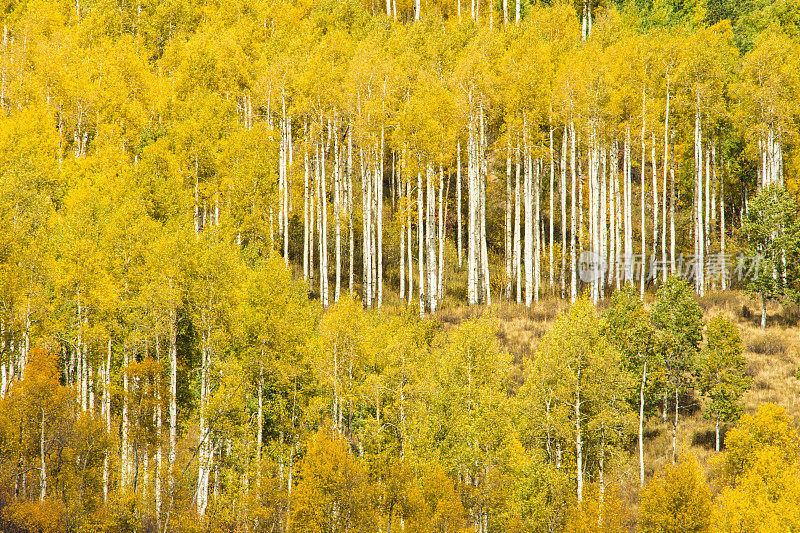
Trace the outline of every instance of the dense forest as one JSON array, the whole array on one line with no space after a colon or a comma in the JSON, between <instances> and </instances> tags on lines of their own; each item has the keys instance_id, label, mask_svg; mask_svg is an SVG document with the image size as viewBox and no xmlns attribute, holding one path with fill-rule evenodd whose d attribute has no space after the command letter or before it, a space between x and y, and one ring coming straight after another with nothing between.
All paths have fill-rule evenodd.
<instances>
[{"instance_id":1,"label":"dense forest","mask_svg":"<svg viewBox=\"0 0 800 533\"><path fill-rule=\"evenodd\" d=\"M456 0L240 0L201 2L190 0L3 0L0 98L0 528L4 531L405 531L414 532L633 531L771 531L800 528L800 436L793 418L800 381L797 300L800 293L800 1L655 0L559 2Z\"/></svg>"}]
</instances>

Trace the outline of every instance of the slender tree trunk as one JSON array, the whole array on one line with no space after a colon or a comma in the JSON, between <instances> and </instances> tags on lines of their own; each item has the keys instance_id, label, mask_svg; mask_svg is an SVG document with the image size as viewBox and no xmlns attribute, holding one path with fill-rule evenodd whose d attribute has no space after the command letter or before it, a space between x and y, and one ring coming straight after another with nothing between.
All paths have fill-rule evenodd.
<instances>
[{"instance_id":1,"label":"slender tree trunk","mask_svg":"<svg viewBox=\"0 0 800 533\"><path fill-rule=\"evenodd\" d=\"M156 374L154 381L154 386L156 390L155 421L155 426L157 443L155 461L154 492L156 522L159 530L161 526L161 514L162 470L163 466L162 461L162 418L161 371ZM160 337L156 332L154 345L155 349L155 356L160 371L162 361L160 355ZM111 343L111 339L109 339L109 348L106 369L107 390L110 390ZM111 427L110 404L111 399L110 395L106 401L106 423L107 431L110 435Z\"/></svg>"},{"instance_id":2,"label":"slender tree trunk","mask_svg":"<svg viewBox=\"0 0 800 533\"><path fill-rule=\"evenodd\" d=\"M420 316L424 316L425 310L425 283L424 254L425 246L424 239L425 229L423 223L423 210L424 204L421 169L417 172L417 198L418 220L417 232L418 234L418 256L419 278L419 294Z\"/></svg>"},{"instance_id":3,"label":"slender tree trunk","mask_svg":"<svg viewBox=\"0 0 800 533\"><path fill-rule=\"evenodd\" d=\"M102 378L103 382L103 397L102 401L103 409L103 413L107 434L110 439L111 431L110 394L110 372L112 349L112 341L109 336L108 345L107 361L104 369ZM109 479L109 452L107 449L104 455L103 472L103 499L105 505L108 501Z\"/></svg>"},{"instance_id":4,"label":"slender tree trunk","mask_svg":"<svg viewBox=\"0 0 800 533\"><path fill-rule=\"evenodd\" d=\"M377 205L376 214L377 238L376 242L377 254L377 306L379 309L382 305L383 293L383 205L384 181L383 177L384 135L384 127L382 124L381 129L381 135L380 154L378 158L378 167L376 187L376 201Z\"/></svg>"},{"instance_id":5,"label":"slender tree trunk","mask_svg":"<svg viewBox=\"0 0 800 533\"><path fill-rule=\"evenodd\" d=\"M177 308L173 306L170 310L170 332L169 349L170 371L170 403L169 407L170 427L168 464L169 478L169 486L171 501L174 497L174 492L175 484L174 471L177 449ZM170 292L172 293L174 287L170 286Z\"/></svg>"},{"instance_id":6,"label":"slender tree trunk","mask_svg":"<svg viewBox=\"0 0 800 533\"><path fill-rule=\"evenodd\" d=\"M444 273L446 226L446 211L447 199L449 190L450 179L448 175L447 188L449 189L445 192L444 183L444 175L442 165L440 162L439 177L439 201L438 224L438 283L437 294L440 301L444 298Z\"/></svg>"},{"instance_id":7,"label":"slender tree trunk","mask_svg":"<svg viewBox=\"0 0 800 533\"><path fill-rule=\"evenodd\" d=\"M130 460L129 455L130 451L129 434L130 427L129 418L129 377L128 373L129 361L128 347L123 347L123 392L121 440L120 475L120 490L126 490L129 482L128 478L129 464Z\"/></svg>"},{"instance_id":8,"label":"slender tree trunk","mask_svg":"<svg viewBox=\"0 0 800 533\"><path fill-rule=\"evenodd\" d=\"M703 179L703 150L701 118L698 99L695 122L695 179L696 197L695 214L696 218L695 233L695 238L697 250L697 256L695 259L695 283L697 292L700 296L704 296L704 246L705 242L704 229L704 201L703 190L704 186Z\"/></svg>"},{"instance_id":9,"label":"slender tree trunk","mask_svg":"<svg viewBox=\"0 0 800 533\"><path fill-rule=\"evenodd\" d=\"M639 456L639 463L640 485L642 488L644 485L645 478L644 461L644 446L643 437L644 415L645 391L647 376L647 361L645 360L643 364L642 376L640 388L639 407L639 421L638 434Z\"/></svg>"},{"instance_id":10,"label":"slender tree trunk","mask_svg":"<svg viewBox=\"0 0 800 533\"><path fill-rule=\"evenodd\" d=\"M457 179L456 189L457 193L457 197L456 201L457 207L457 249L459 268L463 267L462 258L463 243L462 208L462 199L461 158L461 152L460 139L457 143L457 161L456 165Z\"/></svg>"},{"instance_id":11,"label":"slender tree trunk","mask_svg":"<svg viewBox=\"0 0 800 533\"><path fill-rule=\"evenodd\" d=\"M520 152L519 142L517 141L515 156L515 181L514 212L514 274L516 282L516 301L519 305L522 300L522 287L521 283L522 277L522 246L521 223L521 195L520 182L521 175Z\"/></svg>"},{"instance_id":12,"label":"slender tree trunk","mask_svg":"<svg viewBox=\"0 0 800 533\"><path fill-rule=\"evenodd\" d=\"M624 212L625 224L625 281L629 284L633 285L634 261L632 209L632 193L631 150L630 128L627 126L624 150L624 174L625 196L625 207Z\"/></svg>"},{"instance_id":13,"label":"slender tree trunk","mask_svg":"<svg viewBox=\"0 0 800 533\"><path fill-rule=\"evenodd\" d=\"M576 188L577 184L576 167L576 138L574 126L574 122L571 118L570 123L570 140L571 144L570 157L571 183L570 236L570 300L573 304L577 298L577 287L576 236Z\"/></svg>"},{"instance_id":14,"label":"slender tree trunk","mask_svg":"<svg viewBox=\"0 0 800 533\"><path fill-rule=\"evenodd\" d=\"M605 435L604 430L601 430L599 449L599 456L598 460L599 464L599 469L598 473L599 477L598 482L598 528L602 528L604 520L604 501L606 486L605 482L604 469L605 443Z\"/></svg>"},{"instance_id":15,"label":"slender tree trunk","mask_svg":"<svg viewBox=\"0 0 800 533\"><path fill-rule=\"evenodd\" d=\"M262 467L263 426L264 419L263 415L264 411L263 406L263 390L264 384L263 373L263 363L264 353L262 348L261 354L261 358L259 361L259 373L257 397L258 399L257 422L256 462L257 470L257 486L261 487Z\"/></svg>"},{"instance_id":16,"label":"slender tree trunk","mask_svg":"<svg viewBox=\"0 0 800 533\"><path fill-rule=\"evenodd\" d=\"M541 187L541 159L537 159L536 170L533 185L533 203L534 211L533 216L535 245L534 246L534 274L533 278L534 284L533 294L534 302L538 303L540 291L541 273L541 247L542 249L541 238L542 234L541 229L541 210L540 201L541 195L540 191Z\"/></svg>"},{"instance_id":17,"label":"slender tree trunk","mask_svg":"<svg viewBox=\"0 0 800 533\"><path fill-rule=\"evenodd\" d=\"M414 268L413 270L412 231L412 185L411 176L409 172L406 183L407 212L406 216L407 234L408 270L408 303L410 304L413 299L413 276Z\"/></svg>"},{"instance_id":18,"label":"slender tree trunk","mask_svg":"<svg viewBox=\"0 0 800 533\"><path fill-rule=\"evenodd\" d=\"M352 144L352 123L348 123L348 130L347 178L347 202L348 220L349 242L349 248L348 252L349 256L348 268L349 270L349 291L351 296L353 295L354 273L354 235L353 212L353 181Z\"/></svg>"},{"instance_id":19,"label":"slender tree trunk","mask_svg":"<svg viewBox=\"0 0 800 533\"><path fill-rule=\"evenodd\" d=\"M720 252L722 276L721 281L721 288L723 291L727 289L727 284L726 249L726 238L725 215L724 177L724 173L720 178L719 184L720 188L719 198L721 203L719 207L720 213Z\"/></svg>"},{"instance_id":20,"label":"slender tree trunk","mask_svg":"<svg viewBox=\"0 0 800 533\"><path fill-rule=\"evenodd\" d=\"M584 480L583 479L583 447L581 421L580 394L580 389L579 386L576 390L576 400L574 406L576 430L576 436L575 440L576 450L576 468L577 490L577 496L578 502L582 502Z\"/></svg>"},{"instance_id":21,"label":"slender tree trunk","mask_svg":"<svg viewBox=\"0 0 800 533\"><path fill-rule=\"evenodd\" d=\"M668 271L667 268L666 250L667 228L667 198L668 166L669 156L668 150L669 144L668 135L669 127L670 105L670 76L668 71L666 78L666 102L664 124L664 143L663 166L662 201L662 229L661 258L662 280L666 283Z\"/></svg>"},{"instance_id":22,"label":"slender tree trunk","mask_svg":"<svg viewBox=\"0 0 800 533\"><path fill-rule=\"evenodd\" d=\"M303 219L304 223L303 246L303 271L304 279L307 283L309 279L309 211L309 165L308 154L307 151L304 155L304 212Z\"/></svg>"},{"instance_id":23,"label":"slender tree trunk","mask_svg":"<svg viewBox=\"0 0 800 533\"><path fill-rule=\"evenodd\" d=\"M477 284L476 275L477 271L476 256L476 218L475 207L477 203L476 197L475 176L475 151L474 146L475 142L474 125L474 117L471 113L469 123L469 135L467 148L468 156L468 170L467 174L468 188L468 224L467 247L468 289L468 301L471 306L478 302Z\"/></svg>"},{"instance_id":24,"label":"slender tree trunk","mask_svg":"<svg viewBox=\"0 0 800 533\"><path fill-rule=\"evenodd\" d=\"M645 168L646 164L646 123L645 119L646 107L646 95L645 88L643 85L642 94L642 123L641 146L640 186L640 228L641 248L640 270L639 274L640 280L640 298L644 298L646 263L646 245L645 216L646 176Z\"/></svg>"},{"instance_id":25,"label":"slender tree trunk","mask_svg":"<svg viewBox=\"0 0 800 533\"><path fill-rule=\"evenodd\" d=\"M44 408L41 408L40 437L40 502L44 502L47 494L47 471L45 449L45 412Z\"/></svg>"},{"instance_id":26,"label":"slender tree trunk","mask_svg":"<svg viewBox=\"0 0 800 533\"><path fill-rule=\"evenodd\" d=\"M548 206L549 212L549 254L548 269L550 290L553 290L554 286L554 220L555 213L554 206L554 191L555 169L553 137L552 115L549 118L549 161L550 165L549 184L549 202Z\"/></svg>"},{"instance_id":27,"label":"slender tree trunk","mask_svg":"<svg viewBox=\"0 0 800 533\"><path fill-rule=\"evenodd\" d=\"M511 152L510 131L508 134L506 156L506 197L505 220L505 257L506 269L505 298L510 301L511 297L513 277L512 272L513 265L512 232L512 211L513 207L512 188L512 167ZM504 16L505 12L506 0L504 0Z\"/></svg>"},{"instance_id":28,"label":"slender tree trunk","mask_svg":"<svg viewBox=\"0 0 800 533\"><path fill-rule=\"evenodd\" d=\"M337 122L334 118L333 124L334 136L334 212L335 244L335 281L334 302L338 302L340 298L341 288L341 205L342 201L341 196L342 183L341 174L341 165L338 141L339 136L338 131Z\"/></svg>"},{"instance_id":29,"label":"slender tree trunk","mask_svg":"<svg viewBox=\"0 0 800 533\"><path fill-rule=\"evenodd\" d=\"M674 132L671 132L670 141L670 215L670 273L675 276L676 272L676 244L675 221L675 204L676 200L675 195L675 171L674 148Z\"/></svg>"},{"instance_id":30,"label":"slender tree trunk","mask_svg":"<svg viewBox=\"0 0 800 533\"><path fill-rule=\"evenodd\" d=\"M527 125L526 123L524 135L524 167L525 171L524 190L525 230L524 262L525 282L525 305L530 308L533 298L533 220L533 210L532 199L533 179L531 165L531 159L527 139Z\"/></svg>"},{"instance_id":31,"label":"slender tree trunk","mask_svg":"<svg viewBox=\"0 0 800 533\"><path fill-rule=\"evenodd\" d=\"M426 244L428 255L428 276L427 283L428 289L427 293L430 312L435 313L437 306L437 284L436 251L436 230L435 226L436 196L434 177L434 171L431 163L427 164L426 179L427 192L426 219Z\"/></svg>"},{"instance_id":32,"label":"slender tree trunk","mask_svg":"<svg viewBox=\"0 0 800 533\"><path fill-rule=\"evenodd\" d=\"M484 128L484 111L482 105L480 111L480 164L479 168L480 204L480 227L482 275L485 293L485 304L491 307L491 289L486 228L486 186L488 178L488 163L486 155L486 138Z\"/></svg>"},{"instance_id":33,"label":"slender tree trunk","mask_svg":"<svg viewBox=\"0 0 800 533\"><path fill-rule=\"evenodd\" d=\"M678 420L679 406L679 392L677 386L674 393L675 397L675 406L673 423L672 432L672 464L674 465L676 462L676 437Z\"/></svg>"},{"instance_id":34,"label":"slender tree trunk","mask_svg":"<svg viewBox=\"0 0 800 533\"><path fill-rule=\"evenodd\" d=\"M405 299L405 280L406 276L405 269L405 252L406 222L404 212L400 211L396 216L400 223L399 248L399 257L400 261L399 268L399 281L400 285L399 290L399 298L402 303ZM403 197L402 193L403 185L402 175L398 175L398 181L399 197L401 206L405 206L404 209L408 209L408 205L407 202L403 202Z\"/></svg>"},{"instance_id":35,"label":"slender tree trunk","mask_svg":"<svg viewBox=\"0 0 800 533\"><path fill-rule=\"evenodd\" d=\"M568 127L565 122L563 129L561 152L560 187L559 193L561 204L561 297L566 298L566 268L567 246L566 236L567 232L567 189L566 180L567 158L567 149Z\"/></svg>"}]
</instances>

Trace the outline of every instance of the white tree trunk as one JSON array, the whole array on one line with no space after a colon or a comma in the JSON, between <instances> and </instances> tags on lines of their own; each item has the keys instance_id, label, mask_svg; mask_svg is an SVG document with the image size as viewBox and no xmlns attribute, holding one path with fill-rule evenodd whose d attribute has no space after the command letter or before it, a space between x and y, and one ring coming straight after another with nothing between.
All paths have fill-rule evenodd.
<instances>
[{"instance_id":1,"label":"white tree trunk","mask_svg":"<svg viewBox=\"0 0 800 533\"><path fill-rule=\"evenodd\" d=\"M338 302L340 298L341 288L341 205L342 201L341 196L342 183L341 174L341 165L338 141L338 129L336 119L333 123L334 136L333 134L334 144L334 211L333 215L334 219L335 237L335 279L334 302Z\"/></svg>"},{"instance_id":2,"label":"white tree trunk","mask_svg":"<svg viewBox=\"0 0 800 533\"><path fill-rule=\"evenodd\" d=\"M424 244L425 228L423 222L423 213L424 203L422 183L422 175L420 170L418 170L417 177L417 199L418 221L417 231L418 235L418 256L419 278L419 295L420 317L424 316L425 310L425 279L424 260L425 242Z\"/></svg>"},{"instance_id":3,"label":"white tree trunk","mask_svg":"<svg viewBox=\"0 0 800 533\"><path fill-rule=\"evenodd\" d=\"M44 408L41 408L40 435L40 502L45 502L47 491L47 471L45 449L45 412Z\"/></svg>"},{"instance_id":4,"label":"white tree trunk","mask_svg":"<svg viewBox=\"0 0 800 533\"><path fill-rule=\"evenodd\" d=\"M320 248L320 298L323 308L327 308L329 303L328 255L327 236L328 231L327 210L326 177L325 152L324 140L321 142L320 177L320 199L319 203L320 207L319 212L321 219ZM321 128L323 123L321 119L320 126Z\"/></svg>"},{"instance_id":5,"label":"white tree trunk","mask_svg":"<svg viewBox=\"0 0 800 533\"><path fill-rule=\"evenodd\" d=\"M701 118L698 99L695 122L695 180L696 196L695 215L696 219L695 232L695 238L697 254L695 261L695 284L697 292L700 296L704 296L704 246L705 242L704 229L704 198L703 194L704 182L703 176L704 176L702 131Z\"/></svg>"},{"instance_id":6,"label":"white tree trunk","mask_svg":"<svg viewBox=\"0 0 800 533\"><path fill-rule=\"evenodd\" d=\"M170 374L170 401L169 408L170 426L168 463L169 479L169 488L171 499L174 495L174 490L175 484L174 471L177 449L177 309L173 306L170 310L169 354ZM171 285L170 293L173 289Z\"/></svg>"},{"instance_id":7,"label":"white tree trunk","mask_svg":"<svg viewBox=\"0 0 800 533\"><path fill-rule=\"evenodd\" d=\"M576 138L574 126L574 122L571 118L570 123L570 141L571 145L570 154L571 188L570 231L570 300L573 304L577 298L576 242L577 233L576 230L576 193L577 180L576 171Z\"/></svg>"},{"instance_id":8,"label":"white tree trunk","mask_svg":"<svg viewBox=\"0 0 800 533\"><path fill-rule=\"evenodd\" d=\"M129 461L129 430L130 426L129 419L129 379L128 370L129 362L128 347L123 347L123 394L121 440L120 479L120 490L127 490L128 481Z\"/></svg>"},{"instance_id":9,"label":"white tree trunk","mask_svg":"<svg viewBox=\"0 0 800 533\"><path fill-rule=\"evenodd\" d=\"M384 127L382 124L381 129L381 136L380 153L378 159L378 168L375 191L377 207L376 212L377 240L376 238L377 258L377 306L379 309L382 305L383 293L383 194L383 166L384 144Z\"/></svg>"},{"instance_id":10,"label":"white tree trunk","mask_svg":"<svg viewBox=\"0 0 800 533\"><path fill-rule=\"evenodd\" d=\"M436 235L435 219L436 205L436 195L434 177L434 172L432 164L428 162L426 173L426 184L427 190L426 201L426 246L428 255L427 274L428 272L427 285L428 306L431 313L435 313L437 305L437 300Z\"/></svg>"},{"instance_id":11,"label":"white tree trunk","mask_svg":"<svg viewBox=\"0 0 800 533\"><path fill-rule=\"evenodd\" d=\"M461 150L460 139L457 143L457 161L456 165L457 179L456 187L457 195L456 203L457 217L457 251L459 268L463 267L462 258L463 243L462 208L462 180L461 176L462 172L461 165Z\"/></svg>"},{"instance_id":12,"label":"white tree trunk","mask_svg":"<svg viewBox=\"0 0 800 533\"><path fill-rule=\"evenodd\" d=\"M524 209L525 213L524 246L524 261L525 303L527 307L531 306L533 298L533 234L534 227L533 224L533 179L531 165L531 159L527 142L527 125L526 123L524 135L524 149L523 162L525 171L524 184Z\"/></svg>"},{"instance_id":13,"label":"white tree trunk","mask_svg":"<svg viewBox=\"0 0 800 533\"><path fill-rule=\"evenodd\" d=\"M348 217L349 249L348 251L349 257L348 267L349 271L349 291L352 297L354 286L354 234L353 211L353 174L352 151L352 123L348 123L348 130L347 178L347 205Z\"/></svg>"},{"instance_id":14,"label":"white tree trunk","mask_svg":"<svg viewBox=\"0 0 800 533\"><path fill-rule=\"evenodd\" d=\"M646 113L646 95L645 88L643 85L642 94L642 114L641 153L640 180L640 228L641 248L640 269L639 273L640 281L640 298L644 299L646 266L646 246L645 213L646 181L646 123L645 119Z\"/></svg>"},{"instance_id":15,"label":"white tree trunk","mask_svg":"<svg viewBox=\"0 0 800 533\"><path fill-rule=\"evenodd\" d=\"M670 223L670 273L675 276L676 272L676 245L675 222L675 204L676 200L675 195L675 181L674 144L674 132L672 132L670 138Z\"/></svg>"},{"instance_id":16,"label":"white tree trunk","mask_svg":"<svg viewBox=\"0 0 800 533\"><path fill-rule=\"evenodd\" d=\"M520 190L521 168L521 157L519 143L518 140L515 152L515 180L514 213L514 273L516 284L516 303L520 304L522 301L522 246L521 223L521 194L525 194Z\"/></svg>"},{"instance_id":17,"label":"white tree trunk","mask_svg":"<svg viewBox=\"0 0 800 533\"><path fill-rule=\"evenodd\" d=\"M541 250L542 246L541 239L542 234L541 227L541 209L540 200L541 196L540 192L541 186L541 159L537 159L535 175L533 183L533 213L534 235L535 240L533 254L533 264L534 268L533 281L534 285L533 290L533 297L535 304L539 301L541 274Z\"/></svg>"},{"instance_id":18,"label":"white tree trunk","mask_svg":"<svg viewBox=\"0 0 800 533\"><path fill-rule=\"evenodd\" d=\"M560 187L559 191L561 206L561 297L566 298L566 274L567 240L567 187L566 183L567 159L568 126L565 122L563 129L561 152Z\"/></svg>"},{"instance_id":19,"label":"white tree trunk","mask_svg":"<svg viewBox=\"0 0 800 533\"><path fill-rule=\"evenodd\" d=\"M552 115L549 118L549 161L550 165L549 182L549 241L549 256L548 269L550 290L553 290L554 286L554 219L555 215L554 204L554 191L555 169L553 138Z\"/></svg>"},{"instance_id":20,"label":"white tree trunk","mask_svg":"<svg viewBox=\"0 0 800 533\"><path fill-rule=\"evenodd\" d=\"M481 105L480 112L480 174L479 178L480 186L480 238L481 244L480 248L482 268L482 281L484 285L485 295L485 304L491 307L491 289L486 229L486 189L488 178L488 163L486 153L486 138L484 128L484 111Z\"/></svg>"},{"instance_id":21,"label":"white tree trunk","mask_svg":"<svg viewBox=\"0 0 800 533\"><path fill-rule=\"evenodd\" d=\"M513 277L513 271L512 226L512 211L513 207L512 188L512 170L510 132L508 134L506 154L506 195L505 218L505 263L506 269L505 298L509 301L511 298ZM505 12L505 5L506 0L504 0L504 14Z\"/></svg>"}]
</instances>

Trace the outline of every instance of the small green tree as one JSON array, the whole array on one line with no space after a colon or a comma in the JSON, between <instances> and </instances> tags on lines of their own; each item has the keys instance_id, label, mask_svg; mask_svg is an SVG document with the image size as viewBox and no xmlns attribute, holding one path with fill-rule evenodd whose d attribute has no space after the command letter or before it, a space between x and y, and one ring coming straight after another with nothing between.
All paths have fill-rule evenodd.
<instances>
[{"instance_id":1,"label":"small green tree","mask_svg":"<svg viewBox=\"0 0 800 533\"><path fill-rule=\"evenodd\" d=\"M693 297L693 292L688 282L682 279L672 276L659 288L651 313L653 325L655 329L657 350L663 361L665 375L670 392L674 392L675 406L672 433L672 460L674 465L676 456L676 435L678 420L680 392L689 388L692 383L702 332L703 321L701 309Z\"/></svg>"},{"instance_id":2,"label":"small green tree","mask_svg":"<svg viewBox=\"0 0 800 533\"><path fill-rule=\"evenodd\" d=\"M719 427L721 422L732 422L738 419L742 410L740 400L743 394L750 386L750 380L745 374L746 360L742 354L742 342L737 328L728 318L717 314L709 323L706 329L706 344L702 351L700 384L702 393L710 399L710 404L706 415L715 421L715 450L720 451Z\"/></svg>"},{"instance_id":3,"label":"small green tree","mask_svg":"<svg viewBox=\"0 0 800 533\"><path fill-rule=\"evenodd\" d=\"M794 196L782 187L772 184L762 189L750 203L747 217L743 223L742 230L747 242L746 255L750 256L755 267L748 274L747 287L751 294L761 298L761 330L766 327L766 305L768 301L792 298L795 294L793 289L796 283L791 274L796 272L789 258L797 255L800 243L796 220L799 207Z\"/></svg>"},{"instance_id":4,"label":"small green tree","mask_svg":"<svg viewBox=\"0 0 800 533\"><path fill-rule=\"evenodd\" d=\"M650 318L634 288L626 285L622 290L616 292L612 298L611 306L605 314L606 335L611 343L623 355L623 362L629 372L641 375L639 391L639 424L638 429L640 484L644 486L644 466L643 429L645 417L645 403L648 374L648 370L652 371L656 363L654 355L654 333Z\"/></svg>"}]
</instances>

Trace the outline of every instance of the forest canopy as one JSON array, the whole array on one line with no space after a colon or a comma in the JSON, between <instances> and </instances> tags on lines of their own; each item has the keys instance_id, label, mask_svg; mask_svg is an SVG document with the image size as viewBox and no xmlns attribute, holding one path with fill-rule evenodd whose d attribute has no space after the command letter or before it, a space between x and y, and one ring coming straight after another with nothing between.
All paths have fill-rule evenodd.
<instances>
[{"instance_id":1,"label":"forest canopy","mask_svg":"<svg viewBox=\"0 0 800 533\"><path fill-rule=\"evenodd\" d=\"M762 331L778 321L767 313L781 304L785 324L800 293L800 4L799 0L574 2L422 0L4 1L0 68L0 529L11 531L452 531L671 530L677 522L699 531L795 523L798 433L790 413L771 403L746 410L743 399L754 382L736 313L709 313L708 298L756 297ZM707 462L681 437L685 420L711 427Z\"/></svg>"}]
</instances>

